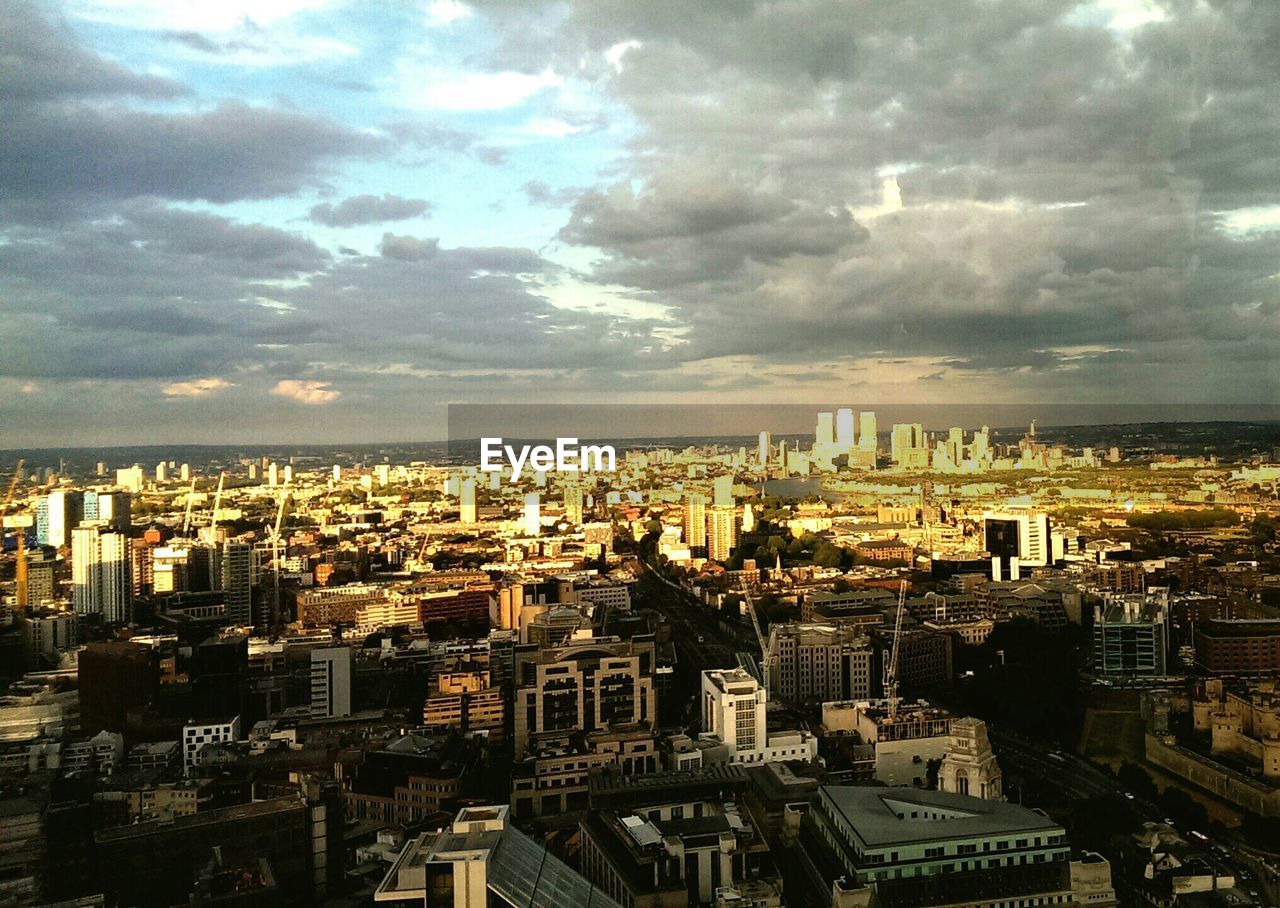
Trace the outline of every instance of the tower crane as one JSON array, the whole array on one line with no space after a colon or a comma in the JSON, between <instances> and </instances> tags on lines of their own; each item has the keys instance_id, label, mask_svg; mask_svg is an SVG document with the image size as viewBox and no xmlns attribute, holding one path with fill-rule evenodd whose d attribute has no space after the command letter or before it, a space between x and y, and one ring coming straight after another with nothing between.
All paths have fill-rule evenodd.
<instances>
[{"instance_id":1,"label":"tower crane","mask_svg":"<svg viewBox=\"0 0 1280 908\"><path fill-rule=\"evenodd\" d=\"M744 581L742 585L742 591L750 615L761 653L761 673L763 685L767 694L769 693L770 679L772 664L772 654L768 639L764 633L754 602L751 596L748 583Z\"/></svg>"},{"instance_id":2,"label":"tower crane","mask_svg":"<svg viewBox=\"0 0 1280 908\"><path fill-rule=\"evenodd\" d=\"M286 485L282 490L275 521L271 536L272 554L273 600L273 622L279 620L280 610L280 552L279 541L283 518L289 495L289 491Z\"/></svg>"},{"instance_id":3,"label":"tower crane","mask_svg":"<svg viewBox=\"0 0 1280 908\"><path fill-rule=\"evenodd\" d=\"M216 530L225 477L225 471L219 472L219 480L215 495L211 516L211 520L208 531L210 542L216 543Z\"/></svg>"},{"instance_id":4,"label":"tower crane","mask_svg":"<svg viewBox=\"0 0 1280 908\"><path fill-rule=\"evenodd\" d=\"M899 702L898 691L898 669L901 634L906 593L909 585L907 580L903 579L900 584L898 601L890 660L884 678L884 684L890 719L896 717Z\"/></svg>"},{"instance_id":5,"label":"tower crane","mask_svg":"<svg viewBox=\"0 0 1280 908\"><path fill-rule=\"evenodd\" d=\"M4 503L0 508L0 514L4 514L2 523L4 528L16 529L16 560L15 569L16 591L16 604L19 609L24 609L28 604L29 593L28 570L25 553L26 533L32 522L30 515L10 515L6 513L12 503L25 461L19 459L8 487Z\"/></svg>"},{"instance_id":6,"label":"tower crane","mask_svg":"<svg viewBox=\"0 0 1280 908\"><path fill-rule=\"evenodd\" d=\"M183 538L186 538L189 531L194 495L196 484L196 478L193 474L191 481L191 485L188 493L181 534Z\"/></svg>"}]
</instances>

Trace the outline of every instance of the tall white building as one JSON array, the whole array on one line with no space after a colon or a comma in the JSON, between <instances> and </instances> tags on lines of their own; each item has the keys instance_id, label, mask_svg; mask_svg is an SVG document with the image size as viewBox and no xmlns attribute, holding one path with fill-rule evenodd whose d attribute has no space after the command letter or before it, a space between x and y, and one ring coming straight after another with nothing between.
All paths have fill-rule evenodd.
<instances>
[{"instance_id":1,"label":"tall white building","mask_svg":"<svg viewBox=\"0 0 1280 908\"><path fill-rule=\"evenodd\" d=\"M817 422L815 430L815 447L832 448L835 439L833 417L832 412L819 412L817 416Z\"/></svg>"},{"instance_id":2,"label":"tall white building","mask_svg":"<svg viewBox=\"0 0 1280 908\"><path fill-rule=\"evenodd\" d=\"M459 521L464 524L473 524L477 522L476 492L475 478L470 477L462 480L459 486Z\"/></svg>"},{"instance_id":3,"label":"tall white building","mask_svg":"<svg viewBox=\"0 0 1280 908\"><path fill-rule=\"evenodd\" d=\"M120 623L130 620L132 600L131 564L129 538L103 521L85 522L72 531L72 561L73 607L77 614L100 614L107 623Z\"/></svg>"},{"instance_id":4,"label":"tall white building","mask_svg":"<svg viewBox=\"0 0 1280 908\"><path fill-rule=\"evenodd\" d=\"M703 671L701 688L702 724L704 733L714 735L728 746L731 763L754 763L793 760L813 761L817 755L817 738L804 730L778 732L771 736L767 732L767 692L745 668Z\"/></svg>"},{"instance_id":5,"label":"tall white building","mask_svg":"<svg viewBox=\"0 0 1280 908\"><path fill-rule=\"evenodd\" d=\"M859 432L858 445L861 449L874 451L878 447L876 415L874 411L860 411L859 416Z\"/></svg>"},{"instance_id":6,"label":"tall white building","mask_svg":"<svg viewBox=\"0 0 1280 908\"><path fill-rule=\"evenodd\" d=\"M525 495L522 519L522 532L527 536L536 536L540 534L541 530L540 501L540 494L535 492Z\"/></svg>"},{"instance_id":7,"label":"tall white building","mask_svg":"<svg viewBox=\"0 0 1280 908\"><path fill-rule=\"evenodd\" d=\"M844 451L850 450L856 445L854 415L852 408L841 408L836 411L836 432L835 443L838 448Z\"/></svg>"},{"instance_id":8,"label":"tall white building","mask_svg":"<svg viewBox=\"0 0 1280 908\"><path fill-rule=\"evenodd\" d=\"M165 482L167 479L167 464L163 461L156 465L154 474L155 476L155 480L159 483Z\"/></svg>"},{"instance_id":9,"label":"tall white building","mask_svg":"<svg viewBox=\"0 0 1280 908\"><path fill-rule=\"evenodd\" d=\"M706 497L699 493L690 493L686 507L685 520L685 543L690 547L703 547L707 545L706 532Z\"/></svg>"},{"instance_id":10,"label":"tall white building","mask_svg":"<svg viewBox=\"0 0 1280 908\"><path fill-rule=\"evenodd\" d=\"M713 491L713 504L717 507L732 507L735 503L732 489L734 477L732 474L724 474L714 478Z\"/></svg>"},{"instance_id":11,"label":"tall white building","mask_svg":"<svg viewBox=\"0 0 1280 908\"><path fill-rule=\"evenodd\" d=\"M60 490L52 492L38 500L36 510L36 534L38 543L60 549L70 542L72 529L80 523L83 513L84 497L81 493L70 491Z\"/></svg>"},{"instance_id":12,"label":"tall white building","mask_svg":"<svg viewBox=\"0 0 1280 908\"><path fill-rule=\"evenodd\" d=\"M351 715L351 691L352 663L351 650L347 647L326 647L311 650L311 716L319 718L331 718Z\"/></svg>"},{"instance_id":13,"label":"tall white building","mask_svg":"<svg viewBox=\"0 0 1280 908\"><path fill-rule=\"evenodd\" d=\"M727 561L737 541L737 527L736 512L731 503L727 506L713 506L708 513L706 542L710 559L717 561Z\"/></svg>"},{"instance_id":14,"label":"tall white building","mask_svg":"<svg viewBox=\"0 0 1280 908\"><path fill-rule=\"evenodd\" d=\"M568 523L576 527L581 525L583 521L584 492L581 486L571 485L565 487L563 491L565 519Z\"/></svg>"},{"instance_id":15,"label":"tall white building","mask_svg":"<svg viewBox=\"0 0 1280 908\"><path fill-rule=\"evenodd\" d=\"M759 463L763 466L768 466L770 457L771 447L771 434L766 430L760 432L759 437L757 457Z\"/></svg>"},{"instance_id":16,"label":"tall white building","mask_svg":"<svg viewBox=\"0 0 1280 908\"><path fill-rule=\"evenodd\" d=\"M141 467L135 464L133 467L117 469L116 474L116 485L120 486L131 492L136 493L141 492L143 485L143 472Z\"/></svg>"},{"instance_id":17,"label":"tall white building","mask_svg":"<svg viewBox=\"0 0 1280 908\"><path fill-rule=\"evenodd\" d=\"M275 486L279 484L279 468L277 464L273 462L267 467L267 478L269 486Z\"/></svg>"}]
</instances>

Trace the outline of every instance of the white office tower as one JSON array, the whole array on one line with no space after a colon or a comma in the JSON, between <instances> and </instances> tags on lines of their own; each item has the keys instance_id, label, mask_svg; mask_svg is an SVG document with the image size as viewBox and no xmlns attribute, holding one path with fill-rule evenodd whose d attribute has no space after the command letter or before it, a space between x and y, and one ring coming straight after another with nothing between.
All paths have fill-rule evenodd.
<instances>
[{"instance_id":1,"label":"white office tower","mask_svg":"<svg viewBox=\"0 0 1280 908\"><path fill-rule=\"evenodd\" d=\"M723 474L715 478L713 484L713 504L717 507L733 507L735 502L732 489L734 478L733 474Z\"/></svg>"},{"instance_id":2,"label":"white office tower","mask_svg":"<svg viewBox=\"0 0 1280 908\"><path fill-rule=\"evenodd\" d=\"M686 507L685 522L685 543L690 547L706 547L706 497L699 493L690 493Z\"/></svg>"},{"instance_id":3,"label":"white office tower","mask_svg":"<svg viewBox=\"0 0 1280 908\"><path fill-rule=\"evenodd\" d=\"M160 462L155 469L154 475L157 482L165 482L167 478L167 467L165 462Z\"/></svg>"},{"instance_id":4,"label":"white office tower","mask_svg":"<svg viewBox=\"0 0 1280 908\"><path fill-rule=\"evenodd\" d=\"M180 468L180 479L183 481L190 481L191 475L190 465L187 463L183 463Z\"/></svg>"},{"instance_id":5,"label":"white office tower","mask_svg":"<svg viewBox=\"0 0 1280 908\"><path fill-rule=\"evenodd\" d=\"M285 465L283 472L283 480L286 485L291 484L293 477L293 469L292 465Z\"/></svg>"},{"instance_id":6,"label":"white office tower","mask_svg":"<svg viewBox=\"0 0 1280 908\"><path fill-rule=\"evenodd\" d=\"M759 437L757 457L759 463L763 466L768 466L770 457L771 447L771 434L766 430L760 432Z\"/></svg>"},{"instance_id":7,"label":"white office tower","mask_svg":"<svg viewBox=\"0 0 1280 908\"><path fill-rule=\"evenodd\" d=\"M893 424L891 431L891 458L894 463L903 466L918 466L912 460L919 458L922 452L926 452L924 433L922 424Z\"/></svg>"},{"instance_id":8,"label":"white office tower","mask_svg":"<svg viewBox=\"0 0 1280 908\"><path fill-rule=\"evenodd\" d=\"M851 450L855 445L855 431L854 414L852 408L841 408L836 411L836 435L835 442L837 447L843 451Z\"/></svg>"},{"instance_id":9,"label":"white office tower","mask_svg":"<svg viewBox=\"0 0 1280 908\"><path fill-rule=\"evenodd\" d=\"M130 548L128 537L101 520L83 524L72 531L72 563L73 607L77 614L100 614L106 623L122 623L128 621L131 613L132 593Z\"/></svg>"},{"instance_id":10,"label":"white office tower","mask_svg":"<svg viewBox=\"0 0 1280 908\"><path fill-rule=\"evenodd\" d=\"M83 516L84 498L79 492L55 491L38 500L36 518L37 540L40 544L60 549L70 542L72 529L79 524Z\"/></svg>"},{"instance_id":11,"label":"white office tower","mask_svg":"<svg viewBox=\"0 0 1280 908\"><path fill-rule=\"evenodd\" d=\"M131 511L132 493L116 491L108 492L88 491L83 494L83 520L88 521L102 520L122 533L128 533L132 525Z\"/></svg>"},{"instance_id":12,"label":"white office tower","mask_svg":"<svg viewBox=\"0 0 1280 908\"><path fill-rule=\"evenodd\" d=\"M815 447L830 448L834 443L834 431L833 414L829 412L818 412L817 422L815 430Z\"/></svg>"},{"instance_id":13,"label":"white office tower","mask_svg":"<svg viewBox=\"0 0 1280 908\"><path fill-rule=\"evenodd\" d=\"M351 697L352 660L350 647L341 646L318 648L311 650L311 717L316 718L331 718L349 716L352 710Z\"/></svg>"},{"instance_id":14,"label":"white office tower","mask_svg":"<svg viewBox=\"0 0 1280 908\"><path fill-rule=\"evenodd\" d=\"M527 536L536 536L540 534L541 530L540 503L540 494L535 492L525 495L522 522L522 531Z\"/></svg>"},{"instance_id":15,"label":"white office tower","mask_svg":"<svg viewBox=\"0 0 1280 908\"><path fill-rule=\"evenodd\" d=\"M248 464L247 475L250 480L257 480L259 473L259 465L256 462Z\"/></svg>"},{"instance_id":16,"label":"white office tower","mask_svg":"<svg viewBox=\"0 0 1280 908\"><path fill-rule=\"evenodd\" d=\"M223 544L221 563L221 587L223 591L227 618L235 626L248 626L253 624L252 607L252 547L249 543L229 540Z\"/></svg>"},{"instance_id":17,"label":"white office tower","mask_svg":"<svg viewBox=\"0 0 1280 908\"><path fill-rule=\"evenodd\" d=\"M974 434L971 449L971 453L972 459L976 462L980 462L987 459L990 451L990 431L988 426L984 425L981 429Z\"/></svg>"},{"instance_id":18,"label":"white office tower","mask_svg":"<svg viewBox=\"0 0 1280 908\"><path fill-rule=\"evenodd\" d=\"M464 524L473 524L477 522L476 494L476 486L475 479L470 477L461 481L459 488L459 521Z\"/></svg>"},{"instance_id":19,"label":"white office tower","mask_svg":"<svg viewBox=\"0 0 1280 908\"><path fill-rule=\"evenodd\" d=\"M744 504L742 518L741 529L744 534L748 534L754 532L756 525L755 513L752 504L749 502Z\"/></svg>"},{"instance_id":20,"label":"white office tower","mask_svg":"<svg viewBox=\"0 0 1280 908\"><path fill-rule=\"evenodd\" d=\"M563 493L564 497L564 503L565 521L574 526L580 526L583 521L583 510L584 492L580 486L572 485L565 488Z\"/></svg>"},{"instance_id":21,"label":"white office tower","mask_svg":"<svg viewBox=\"0 0 1280 908\"><path fill-rule=\"evenodd\" d=\"M788 449L787 442L784 440L779 443L778 463L779 469L783 476L787 475L789 469L788 456Z\"/></svg>"},{"instance_id":22,"label":"white office tower","mask_svg":"<svg viewBox=\"0 0 1280 908\"><path fill-rule=\"evenodd\" d=\"M335 463L332 468L332 478L334 483L337 483L341 481L341 466Z\"/></svg>"},{"instance_id":23,"label":"white office tower","mask_svg":"<svg viewBox=\"0 0 1280 908\"><path fill-rule=\"evenodd\" d=\"M878 447L876 415L874 411L860 411L859 416L859 433L858 446L865 450L875 451Z\"/></svg>"},{"instance_id":24,"label":"white office tower","mask_svg":"<svg viewBox=\"0 0 1280 908\"><path fill-rule=\"evenodd\" d=\"M267 471L268 486L275 486L279 484L279 469L277 464L273 462L269 464Z\"/></svg>"},{"instance_id":25,"label":"white office tower","mask_svg":"<svg viewBox=\"0 0 1280 908\"><path fill-rule=\"evenodd\" d=\"M731 762L756 762L767 743L766 720L767 693L746 670L738 668L702 672L702 731L716 735L729 749Z\"/></svg>"},{"instance_id":26,"label":"white office tower","mask_svg":"<svg viewBox=\"0 0 1280 908\"><path fill-rule=\"evenodd\" d=\"M390 468L389 464L383 463L375 465L374 470L374 475L378 486L383 487L388 486L390 479Z\"/></svg>"},{"instance_id":27,"label":"white office tower","mask_svg":"<svg viewBox=\"0 0 1280 908\"><path fill-rule=\"evenodd\" d=\"M948 437L945 447L946 453L952 464L958 465L964 460L964 431L963 427L951 427L948 432Z\"/></svg>"}]
</instances>

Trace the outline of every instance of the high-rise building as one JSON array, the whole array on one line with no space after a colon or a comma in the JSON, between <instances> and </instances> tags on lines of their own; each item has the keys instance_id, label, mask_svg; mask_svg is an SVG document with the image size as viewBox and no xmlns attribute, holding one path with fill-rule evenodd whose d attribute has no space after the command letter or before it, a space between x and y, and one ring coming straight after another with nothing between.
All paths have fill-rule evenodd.
<instances>
[{"instance_id":1,"label":"high-rise building","mask_svg":"<svg viewBox=\"0 0 1280 908\"><path fill-rule=\"evenodd\" d=\"M475 524L477 520L476 491L476 484L474 478L469 477L462 480L459 487L459 521L464 524Z\"/></svg>"},{"instance_id":2,"label":"high-rise building","mask_svg":"<svg viewBox=\"0 0 1280 908\"><path fill-rule=\"evenodd\" d=\"M143 483L143 473L142 468L136 464L133 467L117 469L116 474L116 484L135 494L142 491Z\"/></svg>"},{"instance_id":3,"label":"high-rise building","mask_svg":"<svg viewBox=\"0 0 1280 908\"><path fill-rule=\"evenodd\" d=\"M349 716L352 710L351 699L352 657L349 647L326 647L313 649L311 653L311 717L326 718Z\"/></svg>"},{"instance_id":4,"label":"high-rise building","mask_svg":"<svg viewBox=\"0 0 1280 908\"><path fill-rule=\"evenodd\" d=\"M221 587L223 591L227 618L234 626L246 626L253 623L252 606L252 545L247 542L228 540L223 544L221 562Z\"/></svg>"},{"instance_id":5,"label":"high-rise building","mask_svg":"<svg viewBox=\"0 0 1280 908\"><path fill-rule=\"evenodd\" d=\"M695 492L690 494L686 505L685 522L685 544L691 547L705 547L707 543L706 536L706 499L704 495Z\"/></svg>"},{"instance_id":6,"label":"high-rise building","mask_svg":"<svg viewBox=\"0 0 1280 908\"><path fill-rule=\"evenodd\" d=\"M815 431L815 447L830 448L834 445L835 437L834 432L833 413L824 411L818 413Z\"/></svg>"},{"instance_id":7,"label":"high-rise building","mask_svg":"<svg viewBox=\"0 0 1280 908\"><path fill-rule=\"evenodd\" d=\"M855 434L854 411L850 408L841 408L836 411L836 423L835 444L841 451L850 451L857 442Z\"/></svg>"},{"instance_id":8,"label":"high-rise building","mask_svg":"<svg viewBox=\"0 0 1280 908\"><path fill-rule=\"evenodd\" d=\"M180 468L180 479L185 482L190 481L191 475L190 465L187 463L183 463Z\"/></svg>"},{"instance_id":9,"label":"high-rise building","mask_svg":"<svg viewBox=\"0 0 1280 908\"><path fill-rule=\"evenodd\" d=\"M286 485L291 484L293 479L293 468L291 464L285 464L283 471L283 480Z\"/></svg>"},{"instance_id":10,"label":"high-rise building","mask_svg":"<svg viewBox=\"0 0 1280 908\"><path fill-rule=\"evenodd\" d=\"M913 468L927 467L927 448L922 424L893 424L891 432L891 446L890 455L893 462L899 466Z\"/></svg>"},{"instance_id":11,"label":"high-rise building","mask_svg":"<svg viewBox=\"0 0 1280 908\"><path fill-rule=\"evenodd\" d=\"M162 461L155 468L154 474L156 482L161 483L165 482L167 479L167 467L166 463Z\"/></svg>"},{"instance_id":12,"label":"high-rise building","mask_svg":"<svg viewBox=\"0 0 1280 908\"><path fill-rule=\"evenodd\" d=\"M334 464L332 468L332 479L334 483L340 482L342 473L340 464Z\"/></svg>"},{"instance_id":13,"label":"high-rise building","mask_svg":"<svg viewBox=\"0 0 1280 908\"><path fill-rule=\"evenodd\" d=\"M717 507L733 507L734 503L733 488L734 475L730 474L722 474L713 480L713 505Z\"/></svg>"},{"instance_id":14,"label":"high-rise building","mask_svg":"<svg viewBox=\"0 0 1280 908\"><path fill-rule=\"evenodd\" d=\"M803 731L768 734L766 717L768 693L747 670L741 668L702 671L701 694L702 726L704 733L716 735L728 748L730 763L774 762L780 760L813 760L817 754L817 738Z\"/></svg>"},{"instance_id":15,"label":"high-rise building","mask_svg":"<svg viewBox=\"0 0 1280 908\"><path fill-rule=\"evenodd\" d=\"M984 547L991 557L992 580L1018 580L1022 569L1047 566L1053 560L1049 516L1030 508L1008 508L1001 511L986 512L983 516L984 536Z\"/></svg>"},{"instance_id":16,"label":"high-rise building","mask_svg":"<svg viewBox=\"0 0 1280 908\"><path fill-rule=\"evenodd\" d=\"M1163 589L1145 594L1106 594L1104 604L1096 606L1093 625L1094 647L1094 668L1097 675L1140 676L1162 676L1167 672L1169 643L1169 615L1167 590Z\"/></svg>"},{"instance_id":17,"label":"high-rise building","mask_svg":"<svg viewBox=\"0 0 1280 908\"><path fill-rule=\"evenodd\" d=\"M107 623L117 623L129 621L132 603L131 556L128 537L100 520L84 524L72 530L72 562L73 606L78 614L100 614Z\"/></svg>"},{"instance_id":18,"label":"high-rise building","mask_svg":"<svg viewBox=\"0 0 1280 908\"><path fill-rule=\"evenodd\" d=\"M267 478L269 486L275 486L279 484L279 468L277 464L273 462L267 466Z\"/></svg>"},{"instance_id":19,"label":"high-rise building","mask_svg":"<svg viewBox=\"0 0 1280 908\"><path fill-rule=\"evenodd\" d=\"M131 509L132 499L131 493L122 491L86 491L83 497L83 517L84 521L102 520L122 533L128 533L132 523Z\"/></svg>"},{"instance_id":20,"label":"high-rise building","mask_svg":"<svg viewBox=\"0 0 1280 908\"><path fill-rule=\"evenodd\" d=\"M79 655L77 663L81 732L88 736L103 730L124 731L128 713L132 709L149 705L158 691L160 675L158 653L150 647L123 641L90 642Z\"/></svg>"},{"instance_id":21,"label":"high-rise building","mask_svg":"<svg viewBox=\"0 0 1280 908\"><path fill-rule=\"evenodd\" d=\"M540 501L540 493L532 492L525 495L522 519L522 532L527 536L536 536L540 534L541 530Z\"/></svg>"},{"instance_id":22,"label":"high-rise building","mask_svg":"<svg viewBox=\"0 0 1280 908\"><path fill-rule=\"evenodd\" d=\"M959 465L964 459L964 431L963 427L951 427L948 432L948 437L945 446L948 458L950 459L952 464Z\"/></svg>"},{"instance_id":23,"label":"high-rise building","mask_svg":"<svg viewBox=\"0 0 1280 908\"><path fill-rule=\"evenodd\" d=\"M859 416L859 429L858 446L865 450L874 451L878 449L877 423L875 411L860 411Z\"/></svg>"},{"instance_id":24,"label":"high-rise building","mask_svg":"<svg viewBox=\"0 0 1280 908\"><path fill-rule=\"evenodd\" d=\"M737 525L735 508L730 504L726 506L716 505L708 511L706 541L709 558L716 561L727 561L737 541Z\"/></svg>"},{"instance_id":25,"label":"high-rise building","mask_svg":"<svg viewBox=\"0 0 1280 908\"><path fill-rule=\"evenodd\" d=\"M771 448L771 434L766 430L762 430L759 435L757 457L758 461L761 465L766 467L769 465Z\"/></svg>"},{"instance_id":26,"label":"high-rise building","mask_svg":"<svg viewBox=\"0 0 1280 908\"><path fill-rule=\"evenodd\" d=\"M84 498L83 493L61 490L52 492L37 501L36 512L36 537L38 543L60 549L69 544L71 540L71 530L79 524L83 518Z\"/></svg>"}]
</instances>

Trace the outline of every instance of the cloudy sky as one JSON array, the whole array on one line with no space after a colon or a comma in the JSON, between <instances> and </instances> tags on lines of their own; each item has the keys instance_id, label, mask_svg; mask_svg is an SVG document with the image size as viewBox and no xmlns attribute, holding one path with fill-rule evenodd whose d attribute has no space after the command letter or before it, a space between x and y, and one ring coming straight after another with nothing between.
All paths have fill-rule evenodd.
<instances>
[{"instance_id":1,"label":"cloudy sky","mask_svg":"<svg viewBox=\"0 0 1280 908\"><path fill-rule=\"evenodd\" d=\"M1270 0L698 0L498 0L364 3L317 0L65 0L59 4L0 0L0 446L172 442L418 440L442 437L447 402L1038 402L1280 403L1280 4Z\"/></svg>"}]
</instances>

